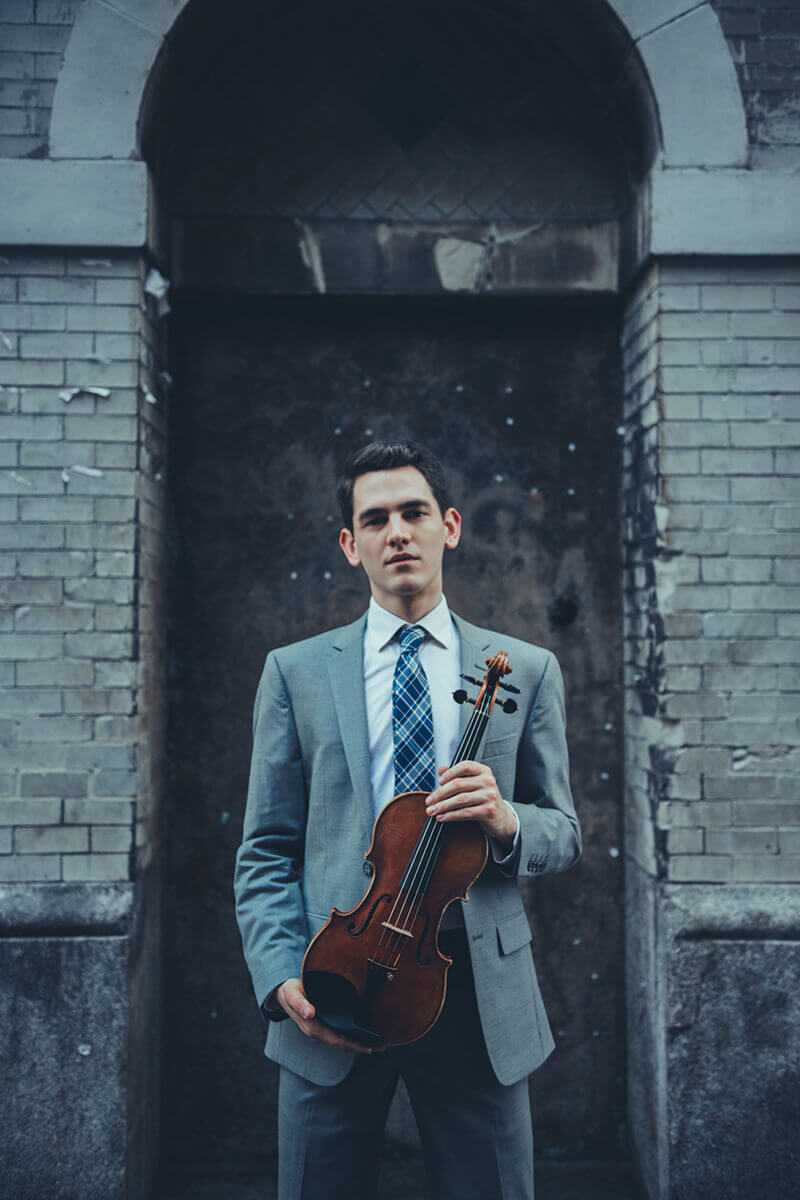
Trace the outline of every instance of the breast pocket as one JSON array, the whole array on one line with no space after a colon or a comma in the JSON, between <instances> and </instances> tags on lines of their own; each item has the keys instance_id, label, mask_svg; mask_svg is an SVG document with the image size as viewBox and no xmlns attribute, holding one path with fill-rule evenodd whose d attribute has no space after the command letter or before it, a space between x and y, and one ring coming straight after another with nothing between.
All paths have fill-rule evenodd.
<instances>
[{"instance_id":1,"label":"breast pocket","mask_svg":"<svg viewBox=\"0 0 800 1200\"><path fill-rule=\"evenodd\" d=\"M518 732L512 732L508 734L498 737L488 738L480 755L481 760L485 761L502 757L507 754L516 753L518 742Z\"/></svg>"}]
</instances>

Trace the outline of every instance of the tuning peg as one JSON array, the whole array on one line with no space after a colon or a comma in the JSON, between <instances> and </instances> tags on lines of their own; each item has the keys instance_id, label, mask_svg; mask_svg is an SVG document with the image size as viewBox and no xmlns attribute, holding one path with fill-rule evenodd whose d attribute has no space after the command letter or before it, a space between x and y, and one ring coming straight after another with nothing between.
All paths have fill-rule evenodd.
<instances>
[{"instance_id":1,"label":"tuning peg","mask_svg":"<svg viewBox=\"0 0 800 1200\"><path fill-rule=\"evenodd\" d=\"M476 701L469 698L466 691L463 689L459 689L453 692L453 699L459 704L463 704L464 702L468 702L474 705Z\"/></svg>"},{"instance_id":2,"label":"tuning peg","mask_svg":"<svg viewBox=\"0 0 800 1200\"><path fill-rule=\"evenodd\" d=\"M477 679L468 675L462 674L459 677L481 688L483 681Z\"/></svg>"},{"instance_id":3,"label":"tuning peg","mask_svg":"<svg viewBox=\"0 0 800 1200\"><path fill-rule=\"evenodd\" d=\"M513 685L512 685L498 681L498 686L503 689L515 694L522 694L519 688Z\"/></svg>"},{"instance_id":4,"label":"tuning peg","mask_svg":"<svg viewBox=\"0 0 800 1200\"><path fill-rule=\"evenodd\" d=\"M500 706L506 714L510 714L516 712L519 705L513 700L509 699L500 703Z\"/></svg>"}]
</instances>

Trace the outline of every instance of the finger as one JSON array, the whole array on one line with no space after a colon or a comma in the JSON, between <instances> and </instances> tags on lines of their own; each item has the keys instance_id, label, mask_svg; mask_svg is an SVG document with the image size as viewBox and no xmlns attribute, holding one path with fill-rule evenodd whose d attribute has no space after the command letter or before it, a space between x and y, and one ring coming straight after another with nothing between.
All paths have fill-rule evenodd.
<instances>
[{"instance_id":1,"label":"finger","mask_svg":"<svg viewBox=\"0 0 800 1200\"><path fill-rule=\"evenodd\" d=\"M485 804L481 804L456 807L450 809L436 814L436 820L442 822L447 822L459 820L487 820L488 814Z\"/></svg>"},{"instance_id":2,"label":"finger","mask_svg":"<svg viewBox=\"0 0 800 1200\"><path fill-rule=\"evenodd\" d=\"M472 793L488 786L490 781L484 777L473 776L457 780L443 786L430 795L426 801L426 806L429 812L444 801L464 793Z\"/></svg>"},{"instance_id":3,"label":"finger","mask_svg":"<svg viewBox=\"0 0 800 1200\"><path fill-rule=\"evenodd\" d=\"M478 773L487 769L485 765L471 760L464 760L448 768L442 775L440 783L444 783L454 778L464 775L469 775Z\"/></svg>"}]
</instances>

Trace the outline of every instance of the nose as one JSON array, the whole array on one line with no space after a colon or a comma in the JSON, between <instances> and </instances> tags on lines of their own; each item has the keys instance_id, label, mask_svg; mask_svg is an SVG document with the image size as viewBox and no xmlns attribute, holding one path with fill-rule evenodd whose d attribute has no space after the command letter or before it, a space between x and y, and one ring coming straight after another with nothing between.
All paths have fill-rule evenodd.
<instances>
[{"instance_id":1,"label":"nose","mask_svg":"<svg viewBox=\"0 0 800 1200\"><path fill-rule=\"evenodd\" d=\"M392 546L405 544L409 539L407 528L401 514L390 514L388 525L388 540Z\"/></svg>"}]
</instances>

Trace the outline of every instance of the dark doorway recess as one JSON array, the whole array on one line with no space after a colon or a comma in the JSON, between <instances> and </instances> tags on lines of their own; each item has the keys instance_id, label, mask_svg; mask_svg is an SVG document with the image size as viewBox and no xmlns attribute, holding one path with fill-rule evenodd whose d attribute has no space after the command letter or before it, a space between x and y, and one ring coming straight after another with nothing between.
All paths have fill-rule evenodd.
<instances>
[{"instance_id":1,"label":"dark doorway recess","mask_svg":"<svg viewBox=\"0 0 800 1200\"><path fill-rule=\"evenodd\" d=\"M170 651L171 777L167 919L164 1143L168 1157L270 1158L275 1146L276 1070L262 1056L264 1029L250 989L234 920L231 881L246 791L254 693L267 650L355 618L369 599L365 578L348 567L337 545L336 469L349 450L373 438L396 433L423 441L442 456L466 528L461 547L446 560L445 589L450 606L469 619L551 647L560 659L566 682L573 787L584 830L585 857L573 872L524 885L536 961L559 1050L532 1079L538 1161L611 1161L623 1158L624 1090L621 810L621 661L618 506L618 317L611 301L470 299L357 301L323 299L236 303L178 301L170 318L171 371L176 381L170 441L173 518Z\"/></svg>"}]
</instances>

